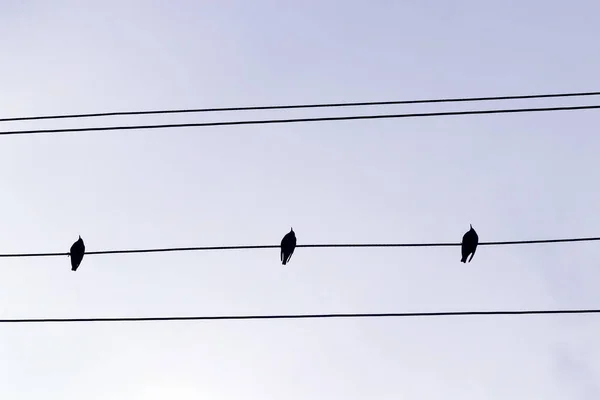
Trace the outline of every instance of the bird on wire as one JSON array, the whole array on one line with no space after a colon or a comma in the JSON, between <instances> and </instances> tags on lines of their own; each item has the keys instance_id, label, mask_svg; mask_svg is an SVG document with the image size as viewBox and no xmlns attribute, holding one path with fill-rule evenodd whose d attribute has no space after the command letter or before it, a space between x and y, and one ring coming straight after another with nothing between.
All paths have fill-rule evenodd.
<instances>
[{"instance_id":1,"label":"bird on wire","mask_svg":"<svg viewBox=\"0 0 600 400\"><path fill-rule=\"evenodd\" d=\"M470 224L470 230L465 233L463 237L462 242L461 248L462 256L461 262L466 263L467 259L470 253L471 257L468 261L470 263L476 251L478 243L478 236L476 232Z\"/></svg>"},{"instance_id":2,"label":"bird on wire","mask_svg":"<svg viewBox=\"0 0 600 400\"><path fill-rule=\"evenodd\" d=\"M296 237L292 227L290 231L283 238L281 242L281 251L280 258L281 256L282 265L286 265L289 261L295 249L296 245Z\"/></svg>"},{"instance_id":3,"label":"bird on wire","mask_svg":"<svg viewBox=\"0 0 600 400\"><path fill-rule=\"evenodd\" d=\"M84 256L85 252L85 245L80 235L79 238L76 242L74 242L70 249L71 265L71 270L76 271L80 264Z\"/></svg>"}]
</instances>

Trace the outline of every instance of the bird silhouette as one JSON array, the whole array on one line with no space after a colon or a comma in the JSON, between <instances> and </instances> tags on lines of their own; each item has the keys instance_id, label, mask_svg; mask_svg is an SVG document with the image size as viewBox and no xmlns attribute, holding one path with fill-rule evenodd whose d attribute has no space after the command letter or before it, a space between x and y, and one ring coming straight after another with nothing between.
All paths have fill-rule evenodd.
<instances>
[{"instance_id":1,"label":"bird silhouette","mask_svg":"<svg viewBox=\"0 0 600 400\"><path fill-rule=\"evenodd\" d=\"M286 265L289 261L295 249L296 245L296 237L292 227L290 231L283 238L281 242L281 252L280 256L281 256L282 265Z\"/></svg>"},{"instance_id":2,"label":"bird silhouette","mask_svg":"<svg viewBox=\"0 0 600 400\"><path fill-rule=\"evenodd\" d=\"M476 232L470 224L470 230L465 233L462 240L462 247L461 249L462 253L462 257L461 262L466 263L467 259L470 253L471 257L468 261L470 263L476 251L478 243L478 236Z\"/></svg>"},{"instance_id":3,"label":"bird silhouette","mask_svg":"<svg viewBox=\"0 0 600 400\"><path fill-rule=\"evenodd\" d=\"M76 242L74 242L70 249L71 265L71 270L76 271L80 264L84 256L85 252L85 245L80 235L79 238Z\"/></svg>"}]
</instances>

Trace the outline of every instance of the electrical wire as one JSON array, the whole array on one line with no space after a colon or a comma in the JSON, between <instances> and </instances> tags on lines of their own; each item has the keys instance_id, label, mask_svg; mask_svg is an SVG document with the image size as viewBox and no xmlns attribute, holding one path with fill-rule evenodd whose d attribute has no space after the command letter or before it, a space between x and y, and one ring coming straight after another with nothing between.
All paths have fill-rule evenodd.
<instances>
[{"instance_id":1,"label":"electrical wire","mask_svg":"<svg viewBox=\"0 0 600 400\"><path fill-rule=\"evenodd\" d=\"M125 130L154 129L196 127L222 126L243 125L277 124L284 123L314 122L335 121L358 120L404 118L446 116L495 114L535 112L564 111L596 109L600 109L600 105L583 105L581 106L571 106L536 108L506 109L475 110L421 113L399 114L363 115L353 116L325 117L280 119L224 121L193 123L164 124L118 126L91 127L73 128L43 129L8 131L0 131L0 135L22 135L26 134L83 132L98 131Z\"/></svg>"},{"instance_id":2,"label":"electrical wire","mask_svg":"<svg viewBox=\"0 0 600 400\"><path fill-rule=\"evenodd\" d=\"M251 320L298 319L371 318L410 317L432 317L455 316L474 316L529 315L568 314L595 314L600 313L600 309L565 309L561 310L517 310L495 311L458 311L436 312L416 312L394 313L347 313L325 314L297 314L275 315L237 315L215 316L177 316L155 317L109 317L103 318L99 317L85 318L34 318L12 319L0 319L0 323L72 323L95 322L128 322L173 321L224 320Z\"/></svg>"},{"instance_id":3,"label":"electrical wire","mask_svg":"<svg viewBox=\"0 0 600 400\"><path fill-rule=\"evenodd\" d=\"M232 246L214 246L161 248L110 250L92 251L84 253L87 255L144 253L177 252L192 251L212 251L267 249L280 248L280 245L236 245ZM393 247L440 247L461 246L461 243L437 242L439 243L361 243L339 244L299 244L295 248L370 248ZM563 243L572 242L600 241L600 237L580 237L578 238L544 239L536 240L506 241L482 242L477 245L481 246L515 245L534 244ZM0 258L69 256L68 252L49 252L45 253L8 253L0 254Z\"/></svg>"},{"instance_id":4,"label":"electrical wire","mask_svg":"<svg viewBox=\"0 0 600 400\"><path fill-rule=\"evenodd\" d=\"M534 94L501 96L473 97L460 97L436 99L406 100L374 101L370 101L343 103L292 104L288 105L255 106L237 107L190 108L182 109L160 110L128 111L118 111L95 113L76 114L46 115L19 117L0 118L0 122L24 121L56 119L107 117L134 115L169 114L181 114L215 112L232 111L284 110L308 108L358 107L409 104L450 103L486 101L513 100L554 98L569 97L575 97L598 96L600 92L573 92L569 93Z\"/></svg>"}]
</instances>

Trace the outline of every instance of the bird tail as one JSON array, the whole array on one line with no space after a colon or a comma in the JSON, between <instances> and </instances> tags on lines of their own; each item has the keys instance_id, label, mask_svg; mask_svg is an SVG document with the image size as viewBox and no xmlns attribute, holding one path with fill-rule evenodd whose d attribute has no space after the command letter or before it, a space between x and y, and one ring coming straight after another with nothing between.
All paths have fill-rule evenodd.
<instances>
[{"instance_id":1,"label":"bird tail","mask_svg":"<svg viewBox=\"0 0 600 400\"><path fill-rule=\"evenodd\" d=\"M463 256L461 260L462 263L466 263L467 256Z\"/></svg>"},{"instance_id":2,"label":"bird tail","mask_svg":"<svg viewBox=\"0 0 600 400\"><path fill-rule=\"evenodd\" d=\"M471 254L471 256L469 260L470 263L475 253L475 249Z\"/></svg>"},{"instance_id":3,"label":"bird tail","mask_svg":"<svg viewBox=\"0 0 600 400\"><path fill-rule=\"evenodd\" d=\"M286 265L286 259L284 258L282 262L282 265Z\"/></svg>"}]
</instances>

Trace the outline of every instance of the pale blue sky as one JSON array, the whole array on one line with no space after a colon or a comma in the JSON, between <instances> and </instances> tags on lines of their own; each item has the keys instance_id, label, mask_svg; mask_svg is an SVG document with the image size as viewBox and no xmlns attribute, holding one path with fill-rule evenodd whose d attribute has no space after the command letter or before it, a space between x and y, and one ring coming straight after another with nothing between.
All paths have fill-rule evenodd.
<instances>
[{"instance_id":1,"label":"pale blue sky","mask_svg":"<svg viewBox=\"0 0 600 400\"><path fill-rule=\"evenodd\" d=\"M254 126L1 137L0 153L1 214L0 252L67 251L80 233L88 250L155 247L278 243L292 225L300 243L459 241L471 222L483 241L599 235L599 218L597 110L572 112ZM346 1L28 1L1 4L0 116L148 109L404 99L599 90L600 58L595 54L600 5L593 1ZM124 324L0 325L0 399L201 399L322 400L337 399L588 400L600 397L600 320L594 316L539 316L531 317L156 323ZM459 248L401 249L298 249L287 267L280 266L278 250L88 256L74 274L67 258L1 259L0 318L427 311L440 310L599 307L597 243L481 248L470 264L461 264ZM2 124L1 130L79 126L359 113L453 110L457 104L374 109L243 113ZM582 100L512 102L503 106L597 103L593 98Z\"/></svg>"}]
</instances>

